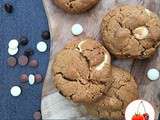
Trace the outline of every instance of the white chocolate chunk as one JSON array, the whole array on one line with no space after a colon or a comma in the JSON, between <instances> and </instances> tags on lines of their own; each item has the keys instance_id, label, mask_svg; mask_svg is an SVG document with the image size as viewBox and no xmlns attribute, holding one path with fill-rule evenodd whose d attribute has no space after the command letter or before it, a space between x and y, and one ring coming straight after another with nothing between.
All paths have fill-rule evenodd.
<instances>
[{"instance_id":1,"label":"white chocolate chunk","mask_svg":"<svg viewBox=\"0 0 160 120\"><path fill-rule=\"evenodd\" d=\"M83 40L85 41L81 41L78 45L79 52L82 52L82 48L80 47L87 41Z\"/></svg>"},{"instance_id":2,"label":"white chocolate chunk","mask_svg":"<svg viewBox=\"0 0 160 120\"><path fill-rule=\"evenodd\" d=\"M147 73L147 77L151 80L158 80L160 76L160 74L158 70L154 68L150 69L149 69Z\"/></svg>"},{"instance_id":3,"label":"white chocolate chunk","mask_svg":"<svg viewBox=\"0 0 160 120\"><path fill-rule=\"evenodd\" d=\"M99 71L108 63L109 59L107 54L106 53L103 61L103 62L96 67L96 70Z\"/></svg>"},{"instance_id":4,"label":"white chocolate chunk","mask_svg":"<svg viewBox=\"0 0 160 120\"><path fill-rule=\"evenodd\" d=\"M150 10L145 8L145 12L150 16L151 15L151 11Z\"/></svg>"},{"instance_id":5,"label":"white chocolate chunk","mask_svg":"<svg viewBox=\"0 0 160 120\"><path fill-rule=\"evenodd\" d=\"M133 31L135 38L136 38L141 40L146 38L148 36L149 32L147 28L148 27L142 26L137 28Z\"/></svg>"}]
</instances>

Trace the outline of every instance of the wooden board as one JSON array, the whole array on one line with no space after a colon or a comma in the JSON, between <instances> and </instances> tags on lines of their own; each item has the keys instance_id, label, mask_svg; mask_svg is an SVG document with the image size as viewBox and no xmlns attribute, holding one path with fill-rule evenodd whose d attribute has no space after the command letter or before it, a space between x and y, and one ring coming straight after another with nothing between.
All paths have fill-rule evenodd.
<instances>
[{"instance_id":1,"label":"wooden board","mask_svg":"<svg viewBox=\"0 0 160 120\"><path fill-rule=\"evenodd\" d=\"M43 2L46 12L50 29L52 40L52 45L50 55L50 62L46 78L44 82L41 107L43 119L48 119L69 118L67 119L76 118L86 118L90 117L86 113L82 106L77 105L72 103L59 95L54 86L53 82L51 78L51 67L52 61L56 52L60 50L69 39L73 37L71 33L71 26L76 23L81 23L84 28L84 33L79 37L86 36L90 36L94 37L99 40L101 39L99 32L99 28L102 18L106 13L110 9L118 5L127 4L139 4L143 5L158 14L160 14L160 0L100 0L100 3L94 8L90 11L86 13L78 15L71 15L66 13L62 10L58 8L53 4L52 0L43 0ZM152 103L156 111L156 119L158 116L158 112L160 112L160 102L158 99L157 95L160 90L160 80L152 82L146 78L146 71L150 68L154 67L160 69L160 49L158 49L156 54L152 58L145 60L132 60L116 59L112 58L112 63L117 65L131 72L131 73L136 79L139 86L139 90L140 98L144 99Z\"/></svg>"}]
</instances>

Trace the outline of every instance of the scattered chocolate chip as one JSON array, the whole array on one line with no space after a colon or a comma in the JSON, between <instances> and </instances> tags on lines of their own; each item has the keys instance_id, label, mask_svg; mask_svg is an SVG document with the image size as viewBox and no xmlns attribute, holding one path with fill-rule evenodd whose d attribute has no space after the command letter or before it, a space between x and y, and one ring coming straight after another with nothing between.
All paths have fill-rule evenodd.
<instances>
[{"instance_id":1,"label":"scattered chocolate chip","mask_svg":"<svg viewBox=\"0 0 160 120\"><path fill-rule=\"evenodd\" d=\"M28 64L28 57L24 55L21 55L18 59L18 63L22 66L24 66Z\"/></svg>"},{"instance_id":2,"label":"scattered chocolate chip","mask_svg":"<svg viewBox=\"0 0 160 120\"><path fill-rule=\"evenodd\" d=\"M42 41L40 42L38 42L36 47L38 51L43 53L44 52L48 49L46 48L48 48L46 43Z\"/></svg>"},{"instance_id":3,"label":"scattered chocolate chip","mask_svg":"<svg viewBox=\"0 0 160 120\"><path fill-rule=\"evenodd\" d=\"M6 3L5 5L4 3L4 8L7 13L12 13L13 11L13 7L10 3Z\"/></svg>"},{"instance_id":4,"label":"scattered chocolate chip","mask_svg":"<svg viewBox=\"0 0 160 120\"><path fill-rule=\"evenodd\" d=\"M12 88L11 86L10 92L12 96L16 97L20 96L22 91L20 86L13 86Z\"/></svg>"},{"instance_id":5,"label":"scattered chocolate chip","mask_svg":"<svg viewBox=\"0 0 160 120\"><path fill-rule=\"evenodd\" d=\"M76 36L81 34L83 32L83 28L81 24L74 24L73 26L72 24L72 29L71 30L72 34Z\"/></svg>"},{"instance_id":6,"label":"scattered chocolate chip","mask_svg":"<svg viewBox=\"0 0 160 120\"><path fill-rule=\"evenodd\" d=\"M35 82L35 75L34 74L30 74L28 78L30 86L31 84L32 86Z\"/></svg>"},{"instance_id":7,"label":"scattered chocolate chip","mask_svg":"<svg viewBox=\"0 0 160 120\"><path fill-rule=\"evenodd\" d=\"M29 63L29 66L32 67L38 67L38 61L36 59L32 59Z\"/></svg>"},{"instance_id":8,"label":"scattered chocolate chip","mask_svg":"<svg viewBox=\"0 0 160 120\"><path fill-rule=\"evenodd\" d=\"M43 79L43 78L41 74L37 74L35 75L35 79L37 82L41 82Z\"/></svg>"},{"instance_id":9,"label":"scattered chocolate chip","mask_svg":"<svg viewBox=\"0 0 160 120\"><path fill-rule=\"evenodd\" d=\"M20 77L21 82L27 82L28 80L28 76L26 74L22 74Z\"/></svg>"},{"instance_id":10,"label":"scattered chocolate chip","mask_svg":"<svg viewBox=\"0 0 160 120\"><path fill-rule=\"evenodd\" d=\"M28 57L34 54L34 52L32 48L29 48L24 51L24 55L28 56Z\"/></svg>"},{"instance_id":11,"label":"scattered chocolate chip","mask_svg":"<svg viewBox=\"0 0 160 120\"><path fill-rule=\"evenodd\" d=\"M50 39L50 32L49 31L45 31L41 33L43 34L41 35L44 40L46 40Z\"/></svg>"},{"instance_id":12,"label":"scattered chocolate chip","mask_svg":"<svg viewBox=\"0 0 160 120\"><path fill-rule=\"evenodd\" d=\"M34 113L33 116L34 120L41 120L42 116L41 117L41 113L42 112L38 111Z\"/></svg>"},{"instance_id":13,"label":"scattered chocolate chip","mask_svg":"<svg viewBox=\"0 0 160 120\"><path fill-rule=\"evenodd\" d=\"M22 36L19 41L20 45L24 46L28 44L28 42L29 42L27 37L23 36Z\"/></svg>"},{"instance_id":14,"label":"scattered chocolate chip","mask_svg":"<svg viewBox=\"0 0 160 120\"><path fill-rule=\"evenodd\" d=\"M12 67L16 66L17 62L17 59L14 57L9 57L7 61L7 64L11 67Z\"/></svg>"}]
</instances>

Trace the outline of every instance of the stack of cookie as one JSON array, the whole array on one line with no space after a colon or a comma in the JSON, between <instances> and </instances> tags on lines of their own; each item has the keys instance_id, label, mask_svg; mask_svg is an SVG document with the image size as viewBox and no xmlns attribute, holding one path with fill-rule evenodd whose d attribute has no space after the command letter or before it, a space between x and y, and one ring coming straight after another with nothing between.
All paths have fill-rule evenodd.
<instances>
[{"instance_id":1,"label":"stack of cookie","mask_svg":"<svg viewBox=\"0 0 160 120\"><path fill-rule=\"evenodd\" d=\"M115 66L111 65L111 57L109 52L116 57L121 58L131 58L144 59L149 57L153 55L160 42L160 21L157 15L153 13L149 10L141 6L136 6L127 5L119 7L112 10L103 18L101 28L102 39L104 44L104 46L97 41L92 38L87 37L85 38L77 38L68 42L65 46L55 57L54 62L52 66L52 70L54 79L54 83L56 87L63 96L71 100L76 103L80 103L84 105L89 113L94 116L102 118L106 118L110 120L119 120L124 119L124 113L125 109L129 103L138 98L138 94L137 85L132 75L128 72L122 69ZM75 6L66 3L70 8L63 7L67 12L71 7L73 11ZM58 6L61 2L66 0L54 0ZM107 48L109 51L108 53Z\"/></svg>"},{"instance_id":2,"label":"stack of cookie","mask_svg":"<svg viewBox=\"0 0 160 120\"><path fill-rule=\"evenodd\" d=\"M138 94L136 82L130 74L130 73L119 68L111 65L111 57L107 50L98 42L91 38L82 38L84 39L71 40L56 56L53 64L52 71L54 75L54 81L55 85L62 95L76 103L80 103L84 104L89 113L96 116L104 118L113 119L118 119L122 117L125 109L128 104L132 101L138 98Z\"/></svg>"}]
</instances>

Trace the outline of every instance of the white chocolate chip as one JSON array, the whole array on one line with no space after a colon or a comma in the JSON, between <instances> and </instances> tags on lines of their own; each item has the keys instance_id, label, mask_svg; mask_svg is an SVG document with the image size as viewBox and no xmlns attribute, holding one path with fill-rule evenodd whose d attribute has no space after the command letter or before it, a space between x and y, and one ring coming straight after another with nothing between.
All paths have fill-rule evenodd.
<instances>
[{"instance_id":1,"label":"white chocolate chip","mask_svg":"<svg viewBox=\"0 0 160 120\"><path fill-rule=\"evenodd\" d=\"M146 38L148 36L149 32L147 28L148 27L142 26L137 28L133 31L135 38L136 38L141 40Z\"/></svg>"},{"instance_id":2,"label":"white chocolate chip","mask_svg":"<svg viewBox=\"0 0 160 120\"><path fill-rule=\"evenodd\" d=\"M150 10L145 8L145 12L148 13L146 14L150 16L151 15L151 11Z\"/></svg>"},{"instance_id":3,"label":"white chocolate chip","mask_svg":"<svg viewBox=\"0 0 160 120\"><path fill-rule=\"evenodd\" d=\"M108 63L109 59L107 54L106 53L103 61L103 62L96 67L96 70L99 71Z\"/></svg>"},{"instance_id":4,"label":"white chocolate chip","mask_svg":"<svg viewBox=\"0 0 160 120\"><path fill-rule=\"evenodd\" d=\"M147 73L147 77L151 80L158 80L158 79L160 76L160 74L158 70L154 68L150 69L149 69Z\"/></svg>"},{"instance_id":5,"label":"white chocolate chip","mask_svg":"<svg viewBox=\"0 0 160 120\"><path fill-rule=\"evenodd\" d=\"M72 30L71 30L73 35L78 36L76 35L80 35L83 31L83 27L79 24L75 24L72 26Z\"/></svg>"},{"instance_id":6,"label":"white chocolate chip","mask_svg":"<svg viewBox=\"0 0 160 120\"><path fill-rule=\"evenodd\" d=\"M12 55L16 55L18 51L18 48L12 49L13 48L8 48L8 54L14 56Z\"/></svg>"},{"instance_id":7,"label":"white chocolate chip","mask_svg":"<svg viewBox=\"0 0 160 120\"><path fill-rule=\"evenodd\" d=\"M41 41L42 42L37 43L37 50L40 52L45 52L47 49L47 44L45 42Z\"/></svg>"},{"instance_id":8,"label":"white chocolate chip","mask_svg":"<svg viewBox=\"0 0 160 120\"><path fill-rule=\"evenodd\" d=\"M18 86L13 86L10 90L11 95L15 97L19 96L21 93L21 88Z\"/></svg>"},{"instance_id":9,"label":"white chocolate chip","mask_svg":"<svg viewBox=\"0 0 160 120\"><path fill-rule=\"evenodd\" d=\"M9 48L14 49L16 49L17 48L19 43L18 42L16 39L11 39L13 40L10 40L8 44Z\"/></svg>"},{"instance_id":10,"label":"white chocolate chip","mask_svg":"<svg viewBox=\"0 0 160 120\"><path fill-rule=\"evenodd\" d=\"M32 74L30 74L28 78L30 86L31 84L32 86L35 82L35 76Z\"/></svg>"},{"instance_id":11,"label":"white chocolate chip","mask_svg":"<svg viewBox=\"0 0 160 120\"><path fill-rule=\"evenodd\" d=\"M78 45L79 52L82 52L82 47L81 49L82 44L83 44L87 41L83 40L85 41L81 41Z\"/></svg>"}]
</instances>

